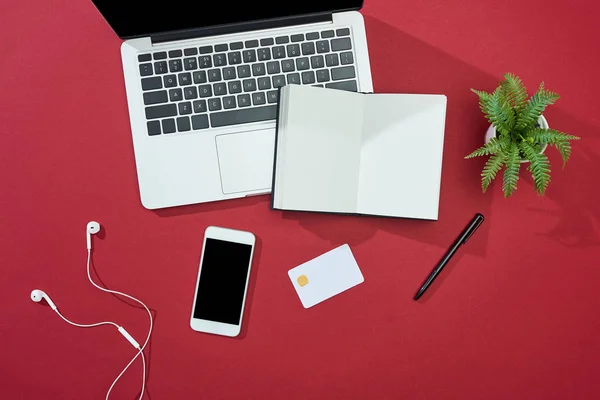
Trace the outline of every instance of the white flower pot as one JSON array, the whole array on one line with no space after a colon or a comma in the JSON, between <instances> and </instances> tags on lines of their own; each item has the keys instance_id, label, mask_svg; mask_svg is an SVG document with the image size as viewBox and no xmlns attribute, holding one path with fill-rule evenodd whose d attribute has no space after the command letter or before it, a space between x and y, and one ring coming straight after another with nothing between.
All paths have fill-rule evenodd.
<instances>
[{"instance_id":1,"label":"white flower pot","mask_svg":"<svg viewBox=\"0 0 600 400\"><path fill-rule=\"evenodd\" d=\"M485 144L487 144L492 138L496 137L496 132L497 134L496 128L492 125L490 125L490 126L486 132L485 137ZM538 122L539 126L544 129L548 129L549 127L547 121L543 115L539 117ZM544 153L548 145L547 144L542 147L541 153ZM519 162L523 163L527 163L530 161L526 160L522 160Z\"/></svg>"}]
</instances>

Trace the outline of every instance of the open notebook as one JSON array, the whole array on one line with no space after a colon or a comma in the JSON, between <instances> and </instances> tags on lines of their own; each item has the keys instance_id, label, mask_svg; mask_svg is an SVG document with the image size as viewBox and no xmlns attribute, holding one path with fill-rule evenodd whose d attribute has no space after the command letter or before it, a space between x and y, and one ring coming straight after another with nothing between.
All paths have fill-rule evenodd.
<instances>
[{"instance_id":1,"label":"open notebook","mask_svg":"<svg viewBox=\"0 0 600 400\"><path fill-rule=\"evenodd\" d=\"M271 205L273 209L402 217L437 220L438 212L446 106L446 95L386 94L367 94L289 84L281 89L276 143Z\"/></svg>"}]
</instances>

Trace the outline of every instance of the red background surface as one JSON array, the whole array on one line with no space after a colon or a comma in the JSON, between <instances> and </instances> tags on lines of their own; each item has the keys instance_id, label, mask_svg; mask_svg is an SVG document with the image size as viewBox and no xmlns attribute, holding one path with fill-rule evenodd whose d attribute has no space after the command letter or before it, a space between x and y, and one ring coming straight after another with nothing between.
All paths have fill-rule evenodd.
<instances>
[{"instance_id":1,"label":"red background surface","mask_svg":"<svg viewBox=\"0 0 600 400\"><path fill-rule=\"evenodd\" d=\"M600 311L600 215L598 177L600 170L600 117L598 113L600 35L597 26L600 4L595 1L490 0L486 1L367 0L364 10L376 92L443 93L449 97L439 222L301 214L269 211L268 196L148 212L140 205L117 38L89 1L56 0L52 1L1 0L0 7L0 174L2 187L0 237L2 287L0 291L0 397L7 399L102 399L114 377L135 353L113 328L78 329L65 324L50 309L28 300L31 289L44 289L67 316L78 322L117 321L141 341L148 327L145 313L93 288L86 279L84 227L91 218L100 221L106 230L95 241L95 267L106 286L136 295L155 310L156 326L148 353L150 361L148 399L332 399L432 399L594 399L599 397ZM545 113L551 126L584 137L574 145L572 159L563 172L555 149L548 151L553 167L552 182L545 198L534 195L530 178L521 179L518 194L505 201L497 181L488 194L481 194L478 175L485 160L463 160L463 156L479 145L487 125L469 88L492 90L504 71L519 74L532 90L543 80L563 97ZM211 224L253 231L259 238L241 339L232 339L192 332L188 324L204 229ZM287 270L343 243L349 243L365 277L365 283L312 309L303 309L286 275ZM425 277L474 212L485 213L486 222L420 303L410 300ZM114 391L114 398L133 398L139 391L141 365L137 362Z\"/></svg>"}]
</instances>

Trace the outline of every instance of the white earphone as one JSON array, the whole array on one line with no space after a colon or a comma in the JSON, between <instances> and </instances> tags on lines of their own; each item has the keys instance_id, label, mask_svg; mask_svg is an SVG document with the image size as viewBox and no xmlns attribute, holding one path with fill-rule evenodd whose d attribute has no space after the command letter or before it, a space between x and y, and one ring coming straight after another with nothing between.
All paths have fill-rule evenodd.
<instances>
[{"instance_id":1,"label":"white earphone","mask_svg":"<svg viewBox=\"0 0 600 400\"><path fill-rule=\"evenodd\" d=\"M113 382L106 395L107 400L113 388L117 382L137 357L141 355L143 367L142 374L142 387L139 399L141 400L144 394L146 377L146 368L145 357L143 352L149 341L153 327L153 320L152 315L148 307L141 301L131 296L124 293L104 288L98 285L91 279L90 270L91 253L92 243L91 236L100 232L100 223L92 221L87 224L86 230L87 258L87 275L90 282L97 288L105 292L123 296L135 301L143 306L147 312L150 320L147 338L142 346L122 327L113 322L107 321L91 324L80 324L72 322L62 315L55 304L47 294L43 290L36 289L31 292L31 299L35 302L40 302L44 299L52 309L66 322L74 326L84 328L90 328L105 325L113 325L123 337L137 350L136 354L121 372Z\"/></svg>"}]
</instances>

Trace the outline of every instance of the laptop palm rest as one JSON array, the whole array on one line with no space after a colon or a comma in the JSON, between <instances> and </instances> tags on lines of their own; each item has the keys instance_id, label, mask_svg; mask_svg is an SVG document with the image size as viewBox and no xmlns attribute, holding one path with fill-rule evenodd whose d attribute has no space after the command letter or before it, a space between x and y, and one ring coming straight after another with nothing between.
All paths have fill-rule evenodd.
<instances>
[{"instance_id":1,"label":"laptop palm rest","mask_svg":"<svg viewBox=\"0 0 600 400\"><path fill-rule=\"evenodd\" d=\"M271 188L272 180L274 149L274 130L270 129L260 130L240 133L220 135L215 137L216 143L223 194L230 194L262 190L267 193Z\"/></svg>"}]
</instances>

